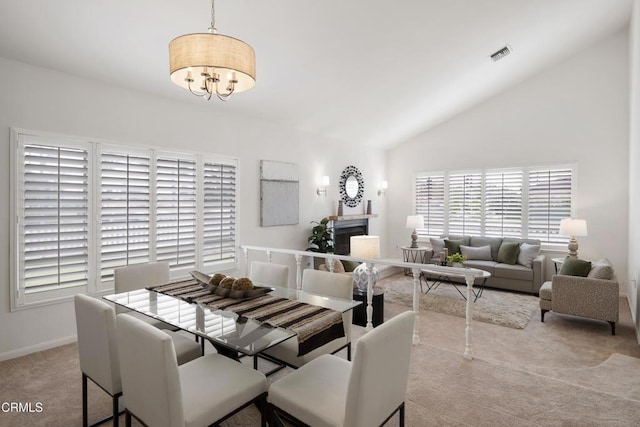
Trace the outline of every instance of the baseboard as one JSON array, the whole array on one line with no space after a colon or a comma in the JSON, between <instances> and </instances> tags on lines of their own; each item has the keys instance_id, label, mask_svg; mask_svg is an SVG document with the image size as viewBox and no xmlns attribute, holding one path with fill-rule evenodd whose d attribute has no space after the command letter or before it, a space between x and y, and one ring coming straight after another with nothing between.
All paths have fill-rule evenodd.
<instances>
[{"instance_id":1,"label":"baseboard","mask_svg":"<svg viewBox=\"0 0 640 427\"><path fill-rule=\"evenodd\" d=\"M33 353L45 350L63 345L72 343L77 341L77 336L75 335L54 340L48 341L31 346L25 347L0 354L0 361L4 361L23 356Z\"/></svg>"}]
</instances>

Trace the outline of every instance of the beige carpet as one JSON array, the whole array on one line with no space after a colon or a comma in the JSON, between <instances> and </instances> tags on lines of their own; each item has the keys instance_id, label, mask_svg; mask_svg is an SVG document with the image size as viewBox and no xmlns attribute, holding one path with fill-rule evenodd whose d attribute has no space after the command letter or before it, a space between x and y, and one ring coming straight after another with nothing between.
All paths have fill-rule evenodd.
<instances>
[{"instance_id":1,"label":"beige carpet","mask_svg":"<svg viewBox=\"0 0 640 427\"><path fill-rule=\"evenodd\" d=\"M420 312L419 325L421 343L413 347L407 398L406 426L411 427L436 426L636 426L640 417L640 352L626 299L620 298L620 318L616 336L610 336L608 323L548 313L544 324L535 315L524 329L507 328L484 322L473 322L474 361L463 359L465 322L463 318L426 310ZM40 413L20 413L0 412L0 426L81 426L81 385L76 346L72 344L0 363L0 402L42 402L44 410ZM90 418L94 420L110 412L110 398L95 386L90 384ZM223 426L259 426L258 413L254 407L248 407L226 422ZM406 306L385 301L385 315L387 319L407 310ZM366 333L362 327L353 326L354 340ZM399 425L395 416L387 425L393 427ZM289 369L276 373L276 378L288 374Z\"/></svg>"},{"instance_id":2,"label":"beige carpet","mask_svg":"<svg viewBox=\"0 0 640 427\"><path fill-rule=\"evenodd\" d=\"M473 320L519 329L524 329L538 308L538 298L532 295L486 288L473 305ZM426 294L420 293L420 309L461 317L465 317L466 302L452 283L442 283ZM389 278L379 281L377 285L385 290L385 301L399 304L413 308L413 277L395 275ZM458 289L466 295L466 286L459 284ZM422 285L424 290L428 290L423 281Z\"/></svg>"}]
</instances>

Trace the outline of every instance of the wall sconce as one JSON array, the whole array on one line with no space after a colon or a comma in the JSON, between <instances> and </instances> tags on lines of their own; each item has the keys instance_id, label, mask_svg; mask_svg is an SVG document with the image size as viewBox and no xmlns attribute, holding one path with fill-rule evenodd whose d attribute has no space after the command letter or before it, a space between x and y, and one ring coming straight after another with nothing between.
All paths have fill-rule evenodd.
<instances>
[{"instance_id":1,"label":"wall sconce","mask_svg":"<svg viewBox=\"0 0 640 427\"><path fill-rule=\"evenodd\" d=\"M327 188L330 184L330 180L329 176L323 176L321 181L321 185L317 190L317 195L319 196L321 195L326 196L327 194Z\"/></svg>"},{"instance_id":2,"label":"wall sconce","mask_svg":"<svg viewBox=\"0 0 640 427\"><path fill-rule=\"evenodd\" d=\"M386 193L386 191L388 187L388 183L386 180L381 182L381 186L379 190L378 189L378 194L379 196L387 194Z\"/></svg>"}]
</instances>

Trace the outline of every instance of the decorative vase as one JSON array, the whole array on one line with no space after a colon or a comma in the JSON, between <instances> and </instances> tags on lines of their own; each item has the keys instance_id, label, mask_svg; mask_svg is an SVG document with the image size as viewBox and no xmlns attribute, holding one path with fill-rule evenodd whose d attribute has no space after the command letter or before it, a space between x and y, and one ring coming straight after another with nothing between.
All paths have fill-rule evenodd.
<instances>
[{"instance_id":1,"label":"decorative vase","mask_svg":"<svg viewBox=\"0 0 640 427\"><path fill-rule=\"evenodd\" d=\"M342 216L343 214L343 201L339 201L338 205L337 216Z\"/></svg>"},{"instance_id":2,"label":"decorative vase","mask_svg":"<svg viewBox=\"0 0 640 427\"><path fill-rule=\"evenodd\" d=\"M353 272L353 283L356 289L360 290L362 292L366 292L368 286L369 276L368 271L366 267L366 263L361 263ZM373 284L373 288L375 288L379 275L378 270L374 267L372 268Z\"/></svg>"},{"instance_id":3,"label":"decorative vase","mask_svg":"<svg viewBox=\"0 0 640 427\"><path fill-rule=\"evenodd\" d=\"M366 214L372 214L372 203L370 199L369 201L368 199L367 204Z\"/></svg>"}]
</instances>

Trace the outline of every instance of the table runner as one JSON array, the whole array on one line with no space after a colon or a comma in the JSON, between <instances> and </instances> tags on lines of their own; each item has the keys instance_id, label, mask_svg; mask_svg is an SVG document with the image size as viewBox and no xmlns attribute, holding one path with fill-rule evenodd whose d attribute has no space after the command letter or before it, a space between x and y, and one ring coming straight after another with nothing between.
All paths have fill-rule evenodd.
<instances>
[{"instance_id":1,"label":"table runner","mask_svg":"<svg viewBox=\"0 0 640 427\"><path fill-rule=\"evenodd\" d=\"M297 334L299 345L298 356L302 356L319 347L338 338L345 337L342 313L330 309L267 294L255 298L239 300L212 294L193 278L185 280L147 287L150 290L179 298L191 303L198 303L212 309L230 311L247 318L256 320L273 326L289 329Z\"/></svg>"}]
</instances>

